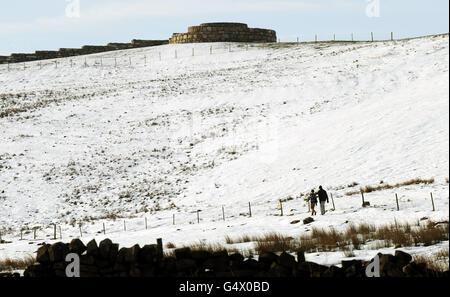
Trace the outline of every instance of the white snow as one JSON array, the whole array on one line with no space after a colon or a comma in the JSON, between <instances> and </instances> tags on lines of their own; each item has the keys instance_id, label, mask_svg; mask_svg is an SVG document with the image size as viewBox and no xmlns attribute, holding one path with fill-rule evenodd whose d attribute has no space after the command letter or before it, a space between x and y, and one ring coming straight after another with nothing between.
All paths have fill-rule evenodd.
<instances>
[{"instance_id":1,"label":"white snow","mask_svg":"<svg viewBox=\"0 0 450 297\"><path fill-rule=\"evenodd\" d=\"M449 221L449 186L446 180L449 168L449 36L442 35L394 42L284 44L267 46L251 45L247 52L243 44L203 44L169 45L70 58L26 64L0 65L0 114L10 113L0 118L0 228L3 238L13 243L0 245L0 257L20 257L37 249L36 242L53 242L53 222L61 226L64 242L80 235L77 223L82 222L83 240L110 238L124 246L152 243L159 237L178 246L200 241L225 243L224 235L260 234L275 231L288 235L299 235L312 227L289 223L309 216L301 194L322 185L334 196L336 211L317 216L313 226L341 229L350 223L367 222L379 225L395 222L414 222L424 217L438 221ZM434 184L409 186L365 194L372 207L362 209L360 195L346 196L347 191L358 189L345 187L355 181L362 185L402 182L416 177L436 179ZM316 262L330 264L339 263L343 253L307 254ZM24 240L20 240L20 228L30 229L40 225L35 242L32 232L23 235ZM360 258L371 258L377 250L354 251ZM284 217L279 216L278 201L290 196L295 199L283 203ZM411 252L428 253L437 247L416 247ZM107 219L113 214L126 219L127 231L123 231L123 219ZM396 211L395 192L400 196L400 212ZM436 211L431 210L430 192L433 192ZM252 218L247 217L249 201L252 205ZM226 221L222 221L222 205L225 209ZM105 222L107 235L101 234ZM197 210L202 220L197 224ZM175 213L176 225L171 224ZM145 216L149 229L145 230Z\"/></svg>"}]
</instances>

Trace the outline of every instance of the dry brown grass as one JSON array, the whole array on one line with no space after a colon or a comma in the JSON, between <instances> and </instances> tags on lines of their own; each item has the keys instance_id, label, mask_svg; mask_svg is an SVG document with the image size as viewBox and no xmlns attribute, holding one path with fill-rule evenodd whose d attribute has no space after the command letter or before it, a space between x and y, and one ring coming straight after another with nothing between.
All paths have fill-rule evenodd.
<instances>
[{"instance_id":1,"label":"dry brown grass","mask_svg":"<svg viewBox=\"0 0 450 297\"><path fill-rule=\"evenodd\" d=\"M193 251L207 251L213 253L215 252L226 251L229 253L239 252L239 250L235 248L230 248L218 243L208 243L201 241L188 245L185 245L181 247L184 248L188 247Z\"/></svg>"},{"instance_id":2,"label":"dry brown grass","mask_svg":"<svg viewBox=\"0 0 450 297\"><path fill-rule=\"evenodd\" d=\"M271 233L261 236L245 236L248 242L255 242L255 251L268 251L277 252L286 251L295 252L301 250L306 252L327 251L350 251L361 249L363 245L370 241L378 241L376 245L381 247L430 245L438 243L449 239L449 231L448 224L444 225L437 225L433 222L412 227L409 223L400 224L394 223L377 227L371 224L349 225L346 230L339 232L332 228L328 230L317 228L313 228L311 233L295 238L284 236L278 233ZM238 242L230 239L229 242Z\"/></svg>"},{"instance_id":3,"label":"dry brown grass","mask_svg":"<svg viewBox=\"0 0 450 297\"><path fill-rule=\"evenodd\" d=\"M296 244L292 237L287 237L282 235L278 233L269 233L260 237L256 237L256 241L255 250L259 252L264 251L287 251L291 250L296 249Z\"/></svg>"},{"instance_id":4,"label":"dry brown grass","mask_svg":"<svg viewBox=\"0 0 450 297\"><path fill-rule=\"evenodd\" d=\"M426 246L432 245L449 239L449 226L447 223L444 227L440 225L434 225L431 221L426 228L420 228L416 230L411 231L411 236L413 241L415 245L422 244Z\"/></svg>"},{"instance_id":5,"label":"dry brown grass","mask_svg":"<svg viewBox=\"0 0 450 297\"><path fill-rule=\"evenodd\" d=\"M226 235L225 238L226 243L229 244L244 243L249 242L256 241L256 238L248 235L244 235L236 238L231 238L230 236Z\"/></svg>"},{"instance_id":6,"label":"dry brown grass","mask_svg":"<svg viewBox=\"0 0 450 297\"><path fill-rule=\"evenodd\" d=\"M428 269L435 270L435 271L444 272L449 270L449 251L448 249L444 249L430 256L419 255L413 256L413 260L418 263L424 263L426 264Z\"/></svg>"},{"instance_id":7,"label":"dry brown grass","mask_svg":"<svg viewBox=\"0 0 450 297\"><path fill-rule=\"evenodd\" d=\"M166 244L166 248L171 249L176 248L175 244L171 243L173 242L169 242Z\"/></svg>"},{"instance_id":8,"label":"dry brown grass","mask_svg":"<svg viewBox=\"0 0 450 297\"><path fill-rule=\"evenodd\" d=\"M346 192L345 195L349 196L361 193L361 192L365 193L369 193L382 190L395 188L416 184L430 184L435 182L435 178L425 179L420 178L416 178L414 179L409 180L399 183L397 183L393 185L389 184L385 184L384 182L377 186L372 186L368 185L360 188L358 191L354 191Z\"/></svg>"},{"instance_id":9,"label":"dry brown grass","mask_svg":"<svg viewBox=\"0 0 450 297\"><path fill-rule=\"evenodd\" d=\"M33 264L36 263L35 258L31 256L27 256L27 257L20 259L16 259L6 258L2 260L0 260L0 271L8 271L19 270L24 269Z\"/></svg>"},{"instance_id":10,"label":"dry brown grass","mask_svg":"<svg viewBox=\"0 0 450 297\"><path fill-rule=\"evenodd\" d=\"M387 243L396 246L411 246L413 241L410 234L406 232L406 228L397 224L392 224L390 225L384 226L377 229L376 233L374 235L374 239L383 240Z\"/></svg>"}]
</instances>

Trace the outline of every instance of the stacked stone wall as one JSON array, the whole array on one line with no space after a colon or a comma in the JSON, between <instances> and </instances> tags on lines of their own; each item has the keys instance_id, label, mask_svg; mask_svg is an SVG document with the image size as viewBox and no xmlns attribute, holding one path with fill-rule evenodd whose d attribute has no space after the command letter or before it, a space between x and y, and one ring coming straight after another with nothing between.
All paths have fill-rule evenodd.
<instances>
[{"instance_id":1,"label":"stacked stone wall","mask_svg":"<svg viewBox=\"0 0 450 297\"><path fill-rule=\"evenodd\" d=\"M80 260L80 277L87 277L307 277L366 277L366 267L375 260L368 261L354 260L342 261L341 266L326 266L307 261L303 252L297 252L297 257L285 252L278 254L271 252L260 252L257 260L245 257L238 253L229 254L226 250L221 251L193 250L186 248L177 249L170 255L163 255L162 240L158 239L157 244L146 245L142 247L137 244L129 248L122 248L107 238L98 244L94 239L86 245L77 238L68 243L59 242L51 245L44 244L38 249L36 259L37 263L27 268L24 273L24 277L65 277L67 265L66 256L70 253L78 255ZM410 255L397 249L395 255L387 254L378 254L380 277L448 277L450 272L439 272L427 268L426 264L415 263Z\"/></svg>"},{"instance_id":2,"label":"stacked stone wall","mask_svg":"<svg viewBox=\"0 0 450 297\"><path fill-rule=\"evenodd\" d=\"M63 58L67 57L91 54L99 53L118 50L137 48L154 46L168 44L168 40L138 40L134 39L129 43L110 43L105 46L86 45L79 48L61 48L57 51L37 51L34 53L15 53L8 56L0 56L0 64L9 63L16 63L50 59Z\"/></svg>"},{"instance_id":3,"label":"stacked stone wall","mask_svg":"<svg viewBox=\"0 0 450 297\"><path fill-rule=\"evenodd\" d=\"M237 23L206 23L199 26L190 26L187 33L174 33L172 37L169 41L170 44L185 43L217 42L266 42L268 43L277 41L276 32L273 30L254 28L248 28L247 24Z\"/></svg>"}]
</instances>

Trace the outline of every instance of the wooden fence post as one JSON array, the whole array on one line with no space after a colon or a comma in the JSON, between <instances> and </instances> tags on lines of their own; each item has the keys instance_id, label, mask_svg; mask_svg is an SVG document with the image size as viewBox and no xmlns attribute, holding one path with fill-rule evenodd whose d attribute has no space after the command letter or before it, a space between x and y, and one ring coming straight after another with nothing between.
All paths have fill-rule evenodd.
<instances>
[{"instance_id":1,"label":"wooden fence post","mask_svg":"<svg viewBox=\"0 0 450 297\"><path fill-rule=\"evenodd\" d=\"M82 236L82 228L80 223L79 227L80 235L80 239Z\"/></svg>"},{"instance_id":2,"label":"wooden fence post","mask_svg":"<svg viewBox=\"0 0 450 297\"><path fill-rule=\"evenodd\" d=\"M224 206L222 206L222 211L223 221L225 221L225 215L224 210Z\"/></svg>"},{"instance_id":3,"label":"wooden fence post","mask_svg":"<svg viewBox=\"0 0 450 297\"><path fill-rule=\"evenodd\" d=\"M197 217L198 225L200 222L200 215L199 217L200 210L197 210Z\"/></svg>"},{"instance_id":4,"label":"wooden fence post","mask_svg":"<svg viewBox=\"0 0 450 297\"><path fill-rule=\"evenodd\" d=\"M280 200L279 199L280 205L281 216L283 216L283 210L282 201Z\"/></svg>"},{"instance_id":5,"label":"wooden fence post","mask_svg":"<svg viewBox=\"0 0 450 297\"><path fill-rule=\"evenodd\" d=\"M86 57L84 63L85 67L87 67L88 66Z\"/></svg>"},{"instance_id":6,"label":"wooden fence post","mask_svg":"<svg viewBox=\"0 0 450 297\"><path fill-rule=\"evenodd\" d=\"M351 34L351 39L352 43L354 41L354 37L352 32Z\"/></svg>"},{"instance_id":7,"label":"wooden fence post","mask_svg":"<svg viewBox=\"0 0 450 297\"><path fill-rule=\"evenodd\" d=\"M391 32L391 41L393 41L393 32Z\"/></svg>"},{"instance_id":8,"label":"wooden fence post","mask_svg":"<svg viewBox=\"0 0 450 297\"><path fill-rule=\"evenodd\" d=\"M331 192L330 196L331 194L331 198L333 207L333 211L335 211L335 205L333 197L333 195Z\"/></svg>"},{"instance_id":9,"label":"wooden fence post","mask_svg":"<svg viewBox=\"0 0 450 297\"><path fill-rule=\"evenodd\" d=\"M145 228L147 231L148 228L147 219L145 216Z\"/></svg>"},{"instance_id":10,"label":"wooden fence post","mask_svg":"<svg viewBox=\"0 0 450 297\"><path fill-rule=\"evenodd\" d=\"M195 51L193 47L192 50L192 56L195 56Z\"/></svg>"},{"instance_id":11,"label":"wooden fence post","mask_svg":"<svg viewBox=\"0 0 450 297\"><path fill-rule=\"evenodd\" d=\"M132 66L132 61L130 56L129 59L129 65Z\"/></svg>"},{"instance_id":12,"label":"wooden fence post","mask_svg":"<svg viewBox=\"0 0 450 297\"><path fill-rule=\"evenodd\" d=\"M435 206L433 197L433 193L432 192L430 193L432 204L432 210L435 211Z\"/></svg>"},{"instance_id":13,"label":"wooden fence post","mask_svg":"<svg viewBox=\"0 0 450 297\"><path fill-rule=\"evenodd\" d=\"M23 240L23 231L24 230L20 229L20 240ZM0 235L0 241L1 239L1 233Z\"/></svg>"},{"instance_id":14,"label":"wooden fence post","mask_svg":"<svg viewBox=\"0 0 450 297\"><path fill-rule=\"evenodd\" d=\"M396 199L397 211L399 211L399 204L397 192L395 195Z\"/></svg>"},{"instance_id":15,"label":"wooden fence post","mask_svg":"<svg viewBox=\"0 0 450 297\"><path fill-rule=\"evenodd\" d=\"M317 35L316 33L315 38L315 39L316 44L318 40Z\"/></svg>"},{"instance_id":16,"label":"wooden fence post","mask_svg":"<svg viewBox=\"0 0 450 297\"><path fill-rule=\"evenodd\" d=\"M147 64L147 59L145 54L144 56L144 66L148 65Z\"/></svg>"},{"instance_id":17,"label":"wooden fence post","mask_svg":"<svg viewBox=\"0 0 450 297\"><path fill-rule=\"evenodd\" d=\"M9 62L7 63L8 73L10 70L10 63Z\"/></svg>"},{"instance_id":18,"label":"wooden fence post","mask_svg":"<svg viewBox=\"0 0 450 297\"><path fill-rule=\"evenodd\" d=\"M37 236L36 235L36 228L37 230L36 226L33 230L33 237L35 241L36 239Z\"/></svg>"},{"instance_id":19,"label":"wooden fence post","mask_svg":"<svg viewBox=\"0 0 450 297\"><path fill-rule=\"evenodd\" d=\"M248 203L249 207L249 217L252 217L251 204L251 202Z\"/></svg>"},{"instance_id":20,"label":"wooden fence post","mask_svg":"<svg viewBox=\"0 0 450 297\"><path fill-rule=\"evenodd\" d=\"M163 239L159 238L157 240L157 250L158 256L160 259L163 255L163 245L162 240Z\"/></svg>"},{"instance_id":21,"label":"wooden fence post","mask_svg":"<svg viewBox=\"0 0 450 297\"><path fill-rule=\"evenodd\" d=\"M59 225L59 228L60 238L62 241L62 232L61 225Z\"/></svg>"},{"instance_id":22,"label":"wooden fence post","mask_svg":"<svg viewBox=\"0 0 450 297\"><path fill-rule=\"evenodd\" d=\"M173 225L175 225L175 214L173 214Z\"/></svg>"},{"instance_id":23,"label":"wooden fence post","mask_svg":"<svg viewBox=\"0 0 450 297\"><path fill-rule=\"evenodd\" d=\"M364 196L364 192L361 190L362 204L363 206L365 203Z\"/></svg>"},{"instance_id":24,"label":"wooden fence post","mask_svg":"<svg viewBox=\"0 0 450 297\"><path fill-rule=\"evenodd\" d=\"M299 37L297 37L297 46L299 43Z\"/></svg>"},{"instance_id":25,"label":"wooden fence post","mask_svg":"<svg viewBox=\"0 0 450 297\"><path fill-rule=\"evenodd\" d=\"M56 225L57 224L53 224L54 226L54 240L58 239L57 238Z\"/></svg>"},{"instance_id":26,"label":"wooden fence post","mask_svg":"<svg viewBox=\"0 0 450 297\"><path fill-rule=\"evenodd\" d=\"M126 231L126 221L124 219L123 223L124 227L124 231Z\"/></svg>"},{"instance_id":27,"label":"wooden fence post","mask_svg":"<svg viewBox=\"0 0 450 297\"><path fill-rule=\"evenodd\" d=\"M105 223L103 223L103 232L105 236L106 234L106 232Z\"/></svg>"},{"instance_id":28,"label":"wooden fence post","mask_svg":"<svg viewBox=\"0 0 450 297\"><path fill-rule=\"evenodd\" d=\"M372 31L371 33L371 40L373 43L374 39L374 35Z\"/></svg>"},{"instance_id":29,"label":"wooden fence post","mask_svg":"<svg viewBox=\"0 0 450 297\"><path fill-rule=\"evenodd\" d=\"M212 50L212 46L210 46L210 55L212 55L213 51Z\"/></svg>"}]
</instances>

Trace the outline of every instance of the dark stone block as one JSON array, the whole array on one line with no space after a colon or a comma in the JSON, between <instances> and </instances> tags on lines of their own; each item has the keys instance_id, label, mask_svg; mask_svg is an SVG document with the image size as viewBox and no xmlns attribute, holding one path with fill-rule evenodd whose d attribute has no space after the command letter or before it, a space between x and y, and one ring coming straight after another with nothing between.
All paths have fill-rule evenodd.
<instances>
[{"instance_id":1,"label":"dark stone block","mask_svg":"<svg viewBox=\"0 0 450 297\"><path fill-rule=\"evenodd\" d=\"M300 263L304 263L306 261L305 258L305 252L301 250L302 251L298 251L297 254L297 261L300 265Z\"/></svg>"},{"instance_id":2,"label":"dark stone block","mask_svg":"<svg viewBox=\"0 0 450 297\"><path fill-rule=\"evenodd\" d=\"M303 224L309 224L315 221L314 220L312 217L307 217L309 218L305 218L303 221Z\"/></svg>"},{"instance_id":3,"label":"dark stone block","mask_svg":"<svg viewBox=\"0 0 450 297\"><path fill-rule=\"evenodd\" d=\"M86 251L86 247L83 242L79 239L74 239L70 242L69 247L69 252L71 253L75 253L79 255L81 255Z\"/></svg>"},{"instance_id":4,"label":"dark stone block","mask_svg":"<svg viewBox=\"0 0 450 297\"><path fill-rule=\"evenodd\" d=\"M91 255L87 254L85 255L81 255L80 258L80 264L83 265L94 265L95 263L95 258Z\"/></svg>"},{"instance_id":5,"label":"dark stone block","mask_svg":"<svg viewBox=\"0 0 450 297\"><path fill-rule=\"evenodd\" d=\"M36 259L37 262L42 264L46 264L50 262L50 256L49 258L48 248L51 246L44 243L44 245L43 245L38 249Z\"/></svg>"},{"instance_id":6,"label":"dark stone block","mask_svg":"<svg viewBox=\"0 0 450 297\"><path fill-rule=\"evenodd\" d=\"M24 277L29 278L44 278L53 277L53 273L49 266L48 266L41 264L37 263L35 264L30 266L25 269L24 273Z\"/></svg>"},{"instance_id":7,"label":"dark stone block","mask_svg":"<svg viewBox=\"0 0 450 297\"><path fill-rule=\"evenodd\" d=\"M133 263L137 262L139 258L140 246L136 244L132 247L128 249L126 249L125 260L126 263Z\"/></svg>"},{"instance_id":8,"label":"dark stone block","mask_svg":"<svg viewBox=\"0 0 450 297\"><path fill-rule=\"evenodd\" d=\"M114 263L115 262L118 255L119 245L117 244L112 244L110 250L109 255L109 259L110 263Z\"/></svg>"},{"instance_id":9,"label":"dark stone block","mask_svg":"<svg viewBox=\"0 0 450 297\"><path fill-rule=\"evenodd\" d=\"M99 255L99 248L95 240L96 239L92 239L87 245L87 254L92 256L95 257Z\"/></svg>"},{"instance_id":10,"label":"dark stone block","mask_svg":"<svg viewBox=\"0 0 450 297\"><path fill-rule=\"evenodd\" d=\"M340 268L336 266L330 266L328 269L323 272L321 276L323 277L334 278L342 278L344 275L343 270Z\"/></svg>"},{"instance_id":11,"label":"dark stone block","mask_svg":"<svg viewBox=\"0 0 450 297\"><path fill-rule=\"evenodd\" d=\"M196 262L194 260L190 259L179 259L181 260L177 260L176 265L177 271L180 272L191 272L196 270L197 268Z\"/></svg>"},{"instance_id":12,"label":"dark stone block","mask_svg":"<svg viewBox=\"0 0 450 297\"><path fill-rule=\"evenodd\" d=\"M263 251L263 252L260 253L259 257L259 261L258 261L261 265L262 269L267 270L269 269L273 262L277 262L278 260L278 256L275 254L276 253Z\"/></svg>"},{"instance_id":13,"label":"dark stone block","mask_svg":"<svg viewBox=\"0 0 450 297\"><path fill-rule=\"evenodd\" d=\"M116 258L116 262L119 263L125 263L126 254L128 253L128 248L122 247L124 248L121 248L118 252L118 254Z\"/></svg>"},{"instance_id":14,"label":"dark stone block","mask_svg":"<svg viewBox=\"0 0 450 297\"><path fill-rule=\"evenodd\" d=\"M157 254L157 249L156 245L146 245L140 250L139 255L139 263L146 264L152 264Z\"/></svg>"},{"instance_id":15,"label":"dark stone block","mask_svg":"<svg viewBox=\"0 0 450 297\"><path fill-rule=\"evenodd\" d=\"M191 259L192 257L191 253L191 249L187 247L186 248L182 248L178 249L175 250L175 258L178 260L187 259Z\"/></svg>"},{"instance_id":16,"label":"dark stone block","mask_svg":"<svg viewBox=\"0 0 450 297\"><path fill-rule=\"evenodd\" d=\"M191 258L199 263L203 263L205 261L209 258L212 257L212 253L211 253L207 251L203 251L198 250L194 251L191 251Z\"/></svg>"},{"instance_id":17,"label":"dark stone block","mask_svg":"<svg viewBox=\"0 0 450 297\"><path fill-rule=\"evenodd\" d=\"M109 256L111 248L113 244L111 240L109 239L105 239L99 243L99 256L104 259L109 259Z\"/></svg>"},{"instance_id":18,"label":"dark stone block","mask_svg":"<svg viewBox=\"0 0 450 297\"><path fill-rule=\"evenodd\" d=\"M403 252L404 251L397 250L395 253L395 260L401 267L405 266L411 262L412 260L412 256L407 253Z\"/></svg>"},{"instance_id":19,"label":"dark stone block","mask_svg":"<svg viewBox=\"0 0 450 297\"><path fill-rule=\"evenodd\" d=\"M69 253L69 249L68 245L61 242L57 242L52 245L48 248L48 252L50 260L50 262L58 262L65 261L65 256Z\"/></svg>"},{"instance_id":20,"label":"dark stone block","mask_svg":"<svg viewBox=\"0 0 450 297\"><path fill-rule=\"evenodd\" d=\"M295 257L285 252L284 252L279 256L278 261L278 263L282 266L286 268L291 269L295 267L296 265Z\"/></svg>"}]
</instances>

